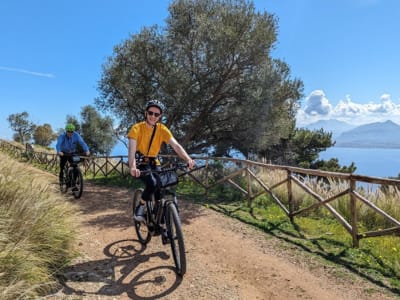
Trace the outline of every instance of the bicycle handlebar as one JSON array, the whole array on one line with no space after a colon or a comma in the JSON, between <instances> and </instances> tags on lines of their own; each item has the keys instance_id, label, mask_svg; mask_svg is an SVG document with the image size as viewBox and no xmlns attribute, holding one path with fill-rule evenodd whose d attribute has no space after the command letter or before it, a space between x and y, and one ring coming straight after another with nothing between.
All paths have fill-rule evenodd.
<instances>
[{"instance_id":1,"label":"bicycle handlebar","mask_svg":"<svg viewBox=\"0 0 400 300\"><path fill-rule=\"evenodd\" d=\"M193 169L188 169L188 164L186 163L176 163L171 167L163 168L160 170L150 170L152 169L146 170L140 170L140 176L138 177L144 177L150 174L155 173L161 173L170 171L174 171L181 170L185 172L183 173L178 175L179 177L187 174L197 170L206 167L204 166L197 167Z\"/></svg>"},{"instance_id":2,"label":"bicycle handlebar","mask_svg":"<svg viewBox=\"0 0 400 300\"><path fill-rule=\"evenodd\" d=\"M59 157L63 156L67 157L80 156L82 158L88 158L90 157L85 155L87 154L84 152L68 153L63 152L63 155L58 154L58 156L61 156Z\"/></svg>"}]
</instances>

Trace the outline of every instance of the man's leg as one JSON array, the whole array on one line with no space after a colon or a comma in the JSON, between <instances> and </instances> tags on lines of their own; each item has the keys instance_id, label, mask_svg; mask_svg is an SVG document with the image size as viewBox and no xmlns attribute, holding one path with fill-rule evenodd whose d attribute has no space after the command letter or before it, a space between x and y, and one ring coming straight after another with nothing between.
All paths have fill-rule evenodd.
<instances>
[{"instance_id":1,"label":"man's leg","mask_svg":"<svg viewBox=\"0 0 400 300\"><path fill-rule=\"evenodd\" d=\"M135 212L134 219L139 222L145 222L145 202L151 200L151 198L156 189L157 185L157 183L156 178L152 175L154 174L150 174L150 175L143 177L142 180L144 183L145 187L142 194L142 200L141 198L140 203L141 204L136 207ZM142 168L140 169L142 170L148 170L149 168L150 167L146 166Z\"/></svg>"},{"instance_id":2,"label":"man's leg","mask_svg":"<svg viewBox=\"0 0 400 300\"><path fill-rule=\"evenodd\" d=\"M64 174L63 173L66 162L67 162L67 158L64 156L60 156L60 164L59 179L60 185L62 182Z\"/></svg>"}]
</instances>

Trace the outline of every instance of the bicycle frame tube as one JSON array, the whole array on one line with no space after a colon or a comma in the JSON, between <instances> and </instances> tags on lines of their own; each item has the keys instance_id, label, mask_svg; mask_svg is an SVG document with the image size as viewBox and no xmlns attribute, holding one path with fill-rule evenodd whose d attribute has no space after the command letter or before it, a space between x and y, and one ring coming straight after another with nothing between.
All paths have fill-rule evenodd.
<instances>
[{"instance_id":1,"label":"bicycle frame tube","mask_svg":"<svg viewBox=\"0 0 400 300\"><path fill-rule=\"evenodd\" d=\"M156 200L156 220L155 220L158 227L161 223L164 209L164 200L163 198L160 200Z\"/></svg>"}]
</instances>

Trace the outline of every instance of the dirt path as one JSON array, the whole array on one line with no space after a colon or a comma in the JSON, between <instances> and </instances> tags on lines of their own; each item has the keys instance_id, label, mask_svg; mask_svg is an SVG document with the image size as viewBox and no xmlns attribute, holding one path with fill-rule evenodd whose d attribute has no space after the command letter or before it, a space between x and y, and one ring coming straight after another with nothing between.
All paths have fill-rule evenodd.
<instances>
[{"instance_id":1,"label":"dirt path","mask_svg":"<svg viewBox=\"0 0 400 300\"><path fill-rule=\"evenodd\" d=\"M175 275L169 246L162 245L160 237L154 237L145 249L138 241L127 209L131 196L127 189L101 187L87 184L83 195L79 202L82 213L80 217L82 222L79 247L83 255L65 273L65 285L56 295L47 298L52 299L207 299L229 300L240 299L319 299L396 299L372 284L343 271L343 278L337 279L329 276L331 268L305 255L299 260L298 252L293 245L287 244L285 251L281 250L283 242L237 221L200 206L183 201L180 204L187 255L187 272L182 280ZM312 261L312 271L309 267Z\"/></svg>"}]
</instances>

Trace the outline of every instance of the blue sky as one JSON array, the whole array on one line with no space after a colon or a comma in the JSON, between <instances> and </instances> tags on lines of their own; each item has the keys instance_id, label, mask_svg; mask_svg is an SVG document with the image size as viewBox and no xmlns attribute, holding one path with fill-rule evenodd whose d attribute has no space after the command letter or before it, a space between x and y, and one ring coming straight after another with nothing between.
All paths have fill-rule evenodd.
<instances>
[{"instance_id":1,"label":"blue sky","mask_svg":"<svg viewBox=\"0 0 400 300\"><path fill-rule=\"evenodd\" d=\"M1 39L0 56L0 138L11 139L12 135L7 118L10 114L28 111L31 121L37 124L50 123L54 130L64 127L67 114L79 116L82 107L94 103L94 98L98 96L97 85L101 75L101 66L113 52L113 47L138 32L145 26L156 24L163 25L168 13L167 9L169 1L159 0L58 0L14 0L0 2L0 35ZM272 56L286 61L291 68L292 76L304 81L304 97L301 101L302 105L298 115L298 124L303 125L321 119L335 118L354 124L361 124L389 119L400 124L400 63L399 46L400 18L400 0L256 0L255 3L257 10L274 13L278 19L279 30L278 41Z\"/></svg>"}]
</instances>

